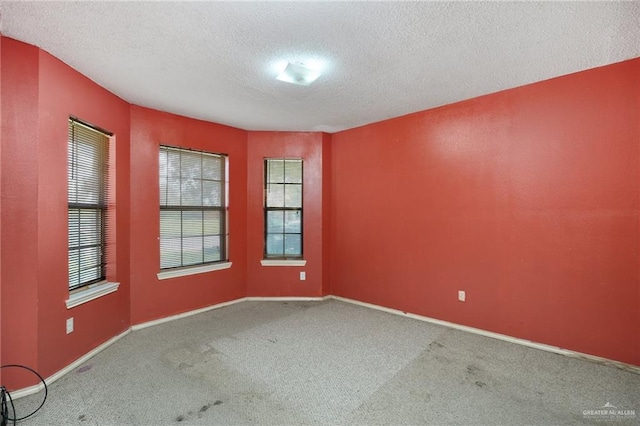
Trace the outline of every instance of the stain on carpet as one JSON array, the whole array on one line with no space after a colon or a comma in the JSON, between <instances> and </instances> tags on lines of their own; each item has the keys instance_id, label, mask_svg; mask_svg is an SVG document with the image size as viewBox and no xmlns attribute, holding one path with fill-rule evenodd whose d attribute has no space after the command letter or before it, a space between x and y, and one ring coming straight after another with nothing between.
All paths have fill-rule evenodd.
<instances>
[{"instance_id":1,"label":"stain on carpet","mask_svg":"<svg viewBox=\"0 0 640 426\"><path fill-rule=\"evenodd\" d=\"M88 371L92 369L92 364L91 364L80 367L77 371L77 373L83 373Z\"/></svg>"}]
</instances>

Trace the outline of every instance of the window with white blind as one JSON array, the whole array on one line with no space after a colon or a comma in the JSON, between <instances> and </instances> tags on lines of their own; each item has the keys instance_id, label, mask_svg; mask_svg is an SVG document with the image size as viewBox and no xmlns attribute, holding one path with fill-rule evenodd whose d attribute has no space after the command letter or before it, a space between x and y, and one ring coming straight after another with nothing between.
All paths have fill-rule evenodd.
<instances>
[{"instance_id":1,"label":"window with white blind","mask_svg":"<svg viewBox=\"0 0 640 426\"><path fill-rule=\"evenodd\" d=\"M165 269L219 262L228 260L227 251L227 156L223 155L166 146L161 146L159 156L160 222L160 268Z\"/></svg>"},{"instance_id":2,"label":"window with white blind","mask_svg":"<svg viewBox=\"0 0 640 426\"><path fill-rule=\"evenodd\" d=\"M106 241L108 208L107 203L109 138L109 134L70 117L68 127L68 260L69 280L68 285L70 290L104 280L106 276Z\"/></svg>"},{"instance_id":3,"label":"window with white blind","mask_svg":"<svg viewBox=\"0 0 640 426\"><path fill-rule=\"evenodd\" d=\"M265 158L265 230L264 259L302 259L303 235L302 215L303 211L302 195L303 191L303 159Z\"/></svg>"}]
</instances>

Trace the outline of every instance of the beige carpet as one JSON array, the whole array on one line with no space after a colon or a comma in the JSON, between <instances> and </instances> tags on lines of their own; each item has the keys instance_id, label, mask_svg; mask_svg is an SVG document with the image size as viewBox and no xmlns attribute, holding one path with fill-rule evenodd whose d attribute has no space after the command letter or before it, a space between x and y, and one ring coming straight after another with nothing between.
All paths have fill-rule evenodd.
<instances>
[{"instance_id":1,"label":"beige carpet","mask_svg":"<svg viewBox=\"0 0 640 426\"><path fill-rule=\"evenodd\" d=\"M46 405L36 416L21 423L27 425L130 425L327 424L512 424L601 424L605 420L614 420L618 424L637 424L640 419L640 375L610 367L532 349L332 300L324 302L245 302L131 333L52 385ZM638 416L607 417L588 414L608 403L620 410L635 410ZM39 403L42 393L15 401L18 415L26 414Z\"/></svg>"}]
</instances>

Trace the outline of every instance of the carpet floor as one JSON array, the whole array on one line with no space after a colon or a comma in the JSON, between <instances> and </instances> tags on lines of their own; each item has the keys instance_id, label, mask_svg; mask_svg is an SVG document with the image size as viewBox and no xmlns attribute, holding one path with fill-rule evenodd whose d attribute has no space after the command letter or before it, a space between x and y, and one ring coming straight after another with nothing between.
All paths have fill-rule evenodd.
<instances>
[{"instance_id":1,"label":"carpet floor","mask_svg":"<svg viewBox=\"0 0 640 426\"><path fill-rule=\"evenodd\" d=\"M599 424L606 420L622 424L640 423L640 375L609 366L555 354L333 300L318 302L243 302L130 333L51 385L45 407L20 425L249 425L264 424L293 425L498 424L502 425ZM18 415L25 415L40 403L42 392L15 401ZM611 413L610 405L620 411Z\"/></svg>"}]
</instances>

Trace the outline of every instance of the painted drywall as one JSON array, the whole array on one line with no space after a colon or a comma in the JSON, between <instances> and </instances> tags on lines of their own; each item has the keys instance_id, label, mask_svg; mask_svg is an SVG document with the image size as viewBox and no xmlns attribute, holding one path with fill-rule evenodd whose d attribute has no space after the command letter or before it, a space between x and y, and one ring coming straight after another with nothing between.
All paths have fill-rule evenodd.
<instances>
[{"instance_id":1,"label":"painted drywall","mask_svg":"<svg viewBox=\"0 0 640 426\"><path fill-rule=\"evenodd\" d=\"M132 324L138 324L246 296L246 204L245 189L247 185L247 131L184 117L136 106L131 106L131 153L133 160L131 166L131 307ZM229 203L228 212L229 234L229 259L232 263L232 268L158 281L157 274L160 270L159 227L159 148L160 144L200 150L228 155L229 169Z\"/></svg>"},{"instance_id":2,"label":"painted drywall","mask_svg":"<svg viewBox=\"0 0 640 426\"><path fill-rule=\"evenodd\" d=\"M247 248L247 296L277 297L300 296L314 297L323 295L323 262L328 262L328 258L323 258L323 218L326 211L323 207L323 141L327 139L322 133L274 132L248 132L248 152L247 219L246 224L248 235ZM262 266L260 261L263 259L264 247L264 158L303 158L303 256L306 261L306 266ZM300 281L300 271L306 272L306 280Z\"/></svg>"},{"instance_id":3,"label":"painted drywall","mask_svg":"<svg viewBox=\"0 0 640 426\"><path fill-rule=\"evenodd\" d=\"M639 207L639 124L640 58L333 134L331 254L332 294L634 364L640 366ZM466 302L457 301L458 290L466 290Z\"/></svg>"},{"instance_id":4,"label":"painted drywall","mask_svg":"<svg viewBox=\"0 0 640 426\"><path fill-rule=\"evenodd\" d=\"M331 148L332 138L330 134L322 134L322 239L322 257L323 261L322 282L322 296L330 295L331 266L330 235L331 223L331 178L332 174L331 169Z\"/></svg>"},{"instance_id":5,"label":"painted drywall","mask_svg":"<svg viewBox=\"0 0 640 426\"><path fill-rule=\"evenodd\" d=\"M46 378L120 332L129 328L128 256L129 198L128 188L129 150L129 123L128 104L37 47L2 37L3 137L2 164L2 245L12 250L3 250L2 289L2 333L3 363L23 364L36 369ZM108 277L121 283L119 291L84 305L68 310L64 302L68 298L67 243L67 178L67 121L70 114L115 133L115 157L118 179L116 190L116 223L115 261L119 268ZM16 388L36 383L35 377L23 374L15 377L3 372L3 379L9 387ZM65 322L69 317L74 317L75 331L66 335Z\"/></svg>"},{"instance_id":6,"label":"painted drywall","mask_svg":"<svg viewBox=\"0 0 640 426\"><path fill-rule=\"evenodd\" d=\"M130 326L129 307L129 228L130 214L129 171L130 152L128 103L114 95L44 51L40 51L39 96L38 179L38 309L38 364L40 373L48 376L126 329ZM107 280L120 283L119 291L68 310L63 302L68 298L67 215L67 149L68 129L67 118L73 116L113 133L110 143L110 162L115 173L109 205L111 219L115 227L109 237ZM66 335L65 320L74 317L74 332Z\"/></svg>"},{"instance_id":7,"label":"painted drywall","mask_svg":"<svg viewBox=\"0 0 640 426\"><path fill-rule=\"evenodd\" d=\"M38 137L38 93L39 53L36 48L7 38L2 38L2 119L2 149L0 161L2 209L2 266L2 352L2 364L24 364L37 367L38 333L37 313L38 285L37 263L38 257L38 235L36 225L39 216L34 208L37 204L37 159ZM4 370L2 383L9 388L25 386L27 378L13 370Z\"/></svg>"},{"instance_id":8,"label":"painted drywall","mask_svg":"<svg viewBox=\"0 0 640 426\"><path fill-rule=\"evenodd\" d=\"M0 171L0 307L2 307L2 255L1 257L2 249L2 203L2 174ZM0 124L1 126L2 114L2 53L2 41L0 38ZM0 313L0 366L3 365L2 358L2 316ZM1 165L2 153L2 132L0 129L0 163ZM0 369L0 383L3 383L2 376L2 369Z\"/></svg>"}]
</instances>

